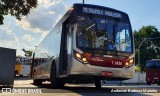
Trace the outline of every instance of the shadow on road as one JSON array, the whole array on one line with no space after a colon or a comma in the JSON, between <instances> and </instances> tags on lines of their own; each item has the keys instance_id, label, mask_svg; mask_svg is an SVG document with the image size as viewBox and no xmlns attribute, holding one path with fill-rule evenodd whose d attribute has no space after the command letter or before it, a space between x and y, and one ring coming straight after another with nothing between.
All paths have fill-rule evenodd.
<instances>
[{"instance_id":1,"label":"shadow on road","mask_svg":"<svg viewBox=\"0 0 160 96\"><path fill-rule=\"evenodd\" d=\"M66 86L62 89L55 89L51 88L50 84L43 84L40 86L37 87L43 90L41 91L44 93L76 93L82 96L87 96L85 95L90 96L108 96L112 95L113 96L151 96L149 95L137 92L132 93L124 92L120 93L122 92L115 93L117 92L113 92L113 93L110 91L118 89L122 89L124 88L108 87L103 87L99 89L96 88L92 86L90 88L90 86L88 87L84 86L86 87L78 86L70 86L68 85Z\"/></svg>"},{"instance_id":2,"label":"shadow on road","mask_svg":"<svg viewBox=\"0 0 160 96\"><path fill-rule=\"evenodd\" d=\"M149 95L137 92L131 93L123 92L125 93L117 92L119 93L113 92L113 93L110 91L118 89L133 88L137 88L135 87L125 87L127 86L122 87L124 86L118 87L119 86L115 87L111 87L113 86L108 87L108 86L103 87L100 89L98 89L91 85L87 86L80 85L80 86L76 84L75 85L71 84L66 84L66 86L62 89L54 89L51 87L49 82L44 82L42 85L34 87L34 88L38 88L42 90L42 93L75 93L79 95L86 96L86 95L89 96L106 96L110 95L115 96L151 96ZM29 77L24 76L22 77L17 77L16 76L15 81L19 81L17 82L21 81L30 80L28 81L33 80ZM4 88L13 88L10 86L0 86L0 94L2 90L2 88L6 87ZM28 84L32 85L34 84L30 83ZM28 87L31 88L33 87Z\"/></svg>"},{"instance_id":3,"label":"shadow on road","mask_svg":"<svg viewBox=\"0 0 160 96\"><path fill-rule=\"evenodd\" d=\"M14 80L18 81L27 80L31 80L33 79L29 77L31 76L17 76L13 78L15 79Z\"/></svg>"},{"instance_id":4,"label":"shadow on road","mask_svg":"<svg viewBox=\"0 0 160 96\"><path fill-rule=\"evenodd\" d=\"M44 92L45 92L49 93L47 92L51 93L49 92L54 93L71 93L75 92L80 93L94 93L92 92L100 93L107 92L111 92L111 89L109 88L104 88L98 89L94 87L84 87L78 86L78 87L76 86L72 87L74 86L70 87L69 85L65 86L61 89L54 89L49 85L51 84L43 84L40 86L38 86L38 88L42 88ZM45 89L47 90L44 90Z\"/></svg>"}]
</instances>

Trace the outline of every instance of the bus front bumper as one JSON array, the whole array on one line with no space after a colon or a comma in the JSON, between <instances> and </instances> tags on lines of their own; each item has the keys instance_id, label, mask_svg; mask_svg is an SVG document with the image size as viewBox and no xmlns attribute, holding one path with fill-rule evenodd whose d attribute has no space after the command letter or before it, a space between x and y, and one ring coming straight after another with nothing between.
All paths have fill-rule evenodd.
<instances>
[{"instance_id":1,"label":"bus front bumper","mask_svg":"<svg viewBox=\"0 0 160 96\"><path fill-rule=\"evenodd\" d=\"M119 80L119 78L130 79L128 78L133 78L134 74L134 68L135 68L133 64L131 67L127 68L114 68L106 67L96 66L88 64L83 64L80 62L74 59L74 64L72 64L71 69L69 75L79 75L88 76L101 77L105 79L105 78L108 79L112 79L110 80L118 78L116 79ZM113 75L109 76L103 76L102 73L104 72L109 72Z\"/></svg>"}]
</instances>

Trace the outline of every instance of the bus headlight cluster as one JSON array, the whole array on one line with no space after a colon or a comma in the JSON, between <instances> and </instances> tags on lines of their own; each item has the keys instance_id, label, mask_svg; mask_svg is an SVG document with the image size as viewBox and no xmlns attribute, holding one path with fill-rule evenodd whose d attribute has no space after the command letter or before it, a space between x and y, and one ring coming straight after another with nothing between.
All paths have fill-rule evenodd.
<instances>
[{"instance_id":1,"label":"bus headlight cluster","mask_svg":"<svg viewBox=\"0 0 160 96\"><path fill-rule=\"evenodd\" d=\"M134 59L131 59L126 62L125 63L125 67L129 67L133 65L134 63Z\"/></svg>"},{"instance_id":2,"label":"bus headlight cluster","mask_svg":"<svg viewBox=\"0 0 160 96\"><path fill-rule=\"evenodd\" d=\"M77 53L79 52L74 51L74 55L75 59L76 59L81 62L85 64L88 63L87 59L84 55L83 57L83 54Z\"/></svg>"},{"instance_id":3,"label":"bus headlight cluster","mask_svg":"<svg viewBox=\"0 0 160 96\"><path fill-rule=\"evenodd\" d=\"M79 58L81 58L81 54L77 53L76 52L76 57Z\"/></svg>"}]
</instances>

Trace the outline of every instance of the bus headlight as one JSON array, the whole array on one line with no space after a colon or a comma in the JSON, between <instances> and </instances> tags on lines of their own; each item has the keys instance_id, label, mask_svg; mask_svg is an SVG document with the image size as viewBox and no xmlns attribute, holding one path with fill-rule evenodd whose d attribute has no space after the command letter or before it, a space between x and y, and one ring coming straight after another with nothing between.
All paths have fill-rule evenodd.
<instances>
[{"instance_id":1,"label":"bus headlight","mask_svg":"<svg viewBox=\"0 0 160 96\"><path fill-rule=\"evenodd\" d=\"M76 57L79 58L81 58L81 54L77 53L76 52Z\"/></svg>"},{"instance_id":2,"label":"bus headlight","mask_svg":"<svg viewBox=\"0 0 160 96\"><path fill-rule=\"evenodd\" d=\"M126 61L125 66L129 66L129 63L127 62Z\"/></svg>"},{"instance_id":3,"label":"bus headlight","mask_svg":"<svg viewBox=\"0 0 160 96\"><path fill-rule=\"evenodd\" d=\"M87 58L84 56L82 56L84 55L77 52L75 50L73 51L74 55L74 58L81 62L85 64L88 63Z\"/></svg>"},{"instance_id":4,"label":"bus headlight","mask_svg":"<svg viewBox=\"0 0 160 96\"><path fill-rule=\"evenodd\" d=\"M131 59L130 58L129 63L133 63L133 61L135 60Z\"/></svg>"},{"instance_id":5,"label":"bus headlight","mask_svg":"<svg viewBox=\"0 0 160 96\"><path fill-rule=\"evenodd\" d=\"M127 67L125 68L132 66L134 63L134 59L131 59L125 62L125 66L123 67Z\"/></svg>"},{"instance_id":6,"label":"bus headlight","mask_svg":"<svg viewBox=\"0 0 160 96\"><path fill-rule=\"evenodd\" d=\"M87 62L87 59L85 58L82 59L83 62Z\"/></svg>"}]
</instances>

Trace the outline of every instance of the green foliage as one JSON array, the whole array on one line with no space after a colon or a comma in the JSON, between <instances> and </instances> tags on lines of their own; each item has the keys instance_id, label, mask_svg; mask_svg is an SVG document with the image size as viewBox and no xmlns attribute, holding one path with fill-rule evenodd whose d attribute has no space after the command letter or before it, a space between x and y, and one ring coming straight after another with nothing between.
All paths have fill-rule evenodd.
<instances>
[{"instance_id":1,"label":"green foliage","mask_svg":"<svg viewBox=\"0 0 160 96\"><path fill-rule=\"evenodd\" d=\"M140 72L141 71L141 67L137 64L136 63L135 70L135 71Z\"/></svg>"},{"instance_id":2,"label":"green foliage","mask_svg":"<svg viewBox=\"0 0 160 96\"><path fill-rule=\"evenodd\" d=\"M141 65L140 63L141 71L143 71L145 67L145 65L147 60L152 59L160 58L160 38L157 37L160 37L160 33L156 27L154 26L143 26L142 28L137 31L134 31L135 47L136 53L135 51L136 55L136 65L138 62L138 47L140 44L144 39L145 38L146 38L144 42L142 44L140 48L140 61Z\"/></svg>"},{"instance_id":3,"label":"green foliage","mask_svg":"<svg viewBox=\"0 0 160 96\"><path fill-rule=\"evenodd\" d=\"M26 57L31 57L32 56L32 52L34 52L30 50L26 50L23 48L22 50L25 54Z\"/></svg>"},{"instance_id":4,"label":"green foliage","mask_svg":"<svg viewBox=\"0 0 160 96\"><path fill-rule=\"evenodd\" d=\"M0 0L0 24L3 24L4 16L4 15L8 15L11 14L9 15L14 16L19 20L21 20L22 16L26 16L28 13L29 15L29 13L32 8L36 8L37 6L38 1L36 0Z\"/></svg>"}]
</instances>

